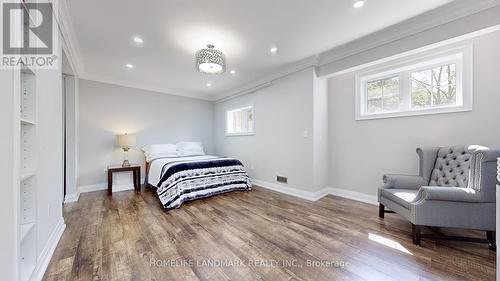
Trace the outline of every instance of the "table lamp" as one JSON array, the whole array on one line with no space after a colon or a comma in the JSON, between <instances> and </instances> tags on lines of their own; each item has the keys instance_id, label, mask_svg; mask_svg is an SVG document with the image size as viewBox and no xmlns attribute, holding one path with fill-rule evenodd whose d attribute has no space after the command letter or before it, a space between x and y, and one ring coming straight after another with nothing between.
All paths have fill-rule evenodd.
<instances>
[{"instance_id":1,"label":"table lamp","mask_svg":"<svg viewBox=\"0 0 500 281\"><path fill-rule=\"evenodd\" d=\"M121 146L124 151L124 160L122 164L122 167L130 167L130 164L128 160L128 152L130 148L136 145L136 137L135 135L131 135L124 133L126 134L118 135L118 139L117 141L119 146Z\"/></svg>"}]
</instances>

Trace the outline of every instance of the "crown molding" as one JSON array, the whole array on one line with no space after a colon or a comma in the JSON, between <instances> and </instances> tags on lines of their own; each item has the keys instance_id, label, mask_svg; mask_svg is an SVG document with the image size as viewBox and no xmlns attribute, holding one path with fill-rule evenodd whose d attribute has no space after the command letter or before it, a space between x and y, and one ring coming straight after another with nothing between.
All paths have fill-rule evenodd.
<instances>
[{"instance_id":1,"label":"crown molding","mask_svg":"<svg viewBox=\"0 0 500 281\"><path fill-rule=\"evenodd\" d=\"M401 39L424 31L456 20L482 11L496 6L500 4L500 0L456 0L452 2L396 24L334 48L319 55L319 65L329 64L341 59L361 53L366 51Z\"/></svg>"},{"instance_id":2,"label":"crown molding","mask_svg":"<svg viewBox=\"0 0 500 281\"><path fill-rule=\"evenodd\" d=\"M279 79L290 75L308 68L315 67L318 65L318 57L315 55L302 60L282 68L279 70L259 79L253 81L243 86L224 93L216 97L215 102L218 103L247 94L254 92L265 87L261 87L267 85L266 87L270 86L274 81Z\"/></svg>"},{"instance_id":3,"label":"crown molding","mask_svg":"<svg viewBox=\"0 0 500 281\"><path fill-rule=\"evenodd\" d=\"M98 76L87 74L89 73L84 73L78 78L85 80L108 84L118 86L147 91L162 94L195 99L207 101L216 101L211 97L204 97L200 95L188 93L184 93L176 91L173 91L161 88L152 87L146 84L126 81L110 78L96 77Z\"/></svg>"},{"instance_id":4,"label":"crown molding","mask_svg":"<svg viewBox=\"0 0 500 281\"><path fill-rule=\"evenodd\" d=\"M226 101L234 99L241 96L253 93L265 88L272 86L272 82L268 82L268 83L261 84L249 89L245 90L242 91L236 94L220 99L214 101L215 104L221 103Z\"/></svg>"},{"instance_id":5,"label":"crown molding","mask_svg":"<svg viewBox=\"0 0 500 281\"><path fill-rule=\"evenodd\" d=\"M71 67L74 72L75 76L78 77L84 72L84 67L82 63L82 58L72 22L71 17L68 6L67 0L50 0L53 6L54 15L57 22L62 39L63 48L67 57Z\"/></svg>"}]
</instances>

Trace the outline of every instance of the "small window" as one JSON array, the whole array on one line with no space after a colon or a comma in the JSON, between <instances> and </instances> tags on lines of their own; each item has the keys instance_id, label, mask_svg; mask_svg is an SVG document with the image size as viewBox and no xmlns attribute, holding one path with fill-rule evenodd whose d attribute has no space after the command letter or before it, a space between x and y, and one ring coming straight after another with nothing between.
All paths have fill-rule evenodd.
<instances>
[{"instance_id":1,"label":"small window","mask_svg":"<svg viewBox=\"0 0 500 281\"><path fill-rule=\"evenodd\" d=\"M253 105L245 107L227 111L226 114L226 135L229 136L254 135L254 116Z\"/></svg>"},{"instance_id":2,"label":"small window","mask_svg":"<svg viewBox=\"0 0 500 281\"><path fill-rule=\"evenodd\" d=\"M434 108L446 106L452 106L457 105L456 80L456 64L447 64L428 69L412 72L410 77L411 85L411 107L414 109L419 109Z\"/></svg>"},{"instance_id":3,"label":"small window","mask_svg":"<svg viewBox=\"0 0 500 281\"><path fill-rule=\"evenodd\" d=\"M391 112L395 111L399 109L400 101L400 96L399 77L394 77L367 82L367 112L370 114L385 112Z\"/></svg>"},{"instance_id":4,"label":"small window","mask_svg":"<svg viewBox=\"0 0 500 281\"><path fill-rule=\"evenodd\" d=\"M356 102L356 120L439 113L472 110L472 48L468 46L443 53L443 52L432 55L427 55L391 66L365 72L357 75L356 84L357 89Z\"/></svg>"}]
</instances>

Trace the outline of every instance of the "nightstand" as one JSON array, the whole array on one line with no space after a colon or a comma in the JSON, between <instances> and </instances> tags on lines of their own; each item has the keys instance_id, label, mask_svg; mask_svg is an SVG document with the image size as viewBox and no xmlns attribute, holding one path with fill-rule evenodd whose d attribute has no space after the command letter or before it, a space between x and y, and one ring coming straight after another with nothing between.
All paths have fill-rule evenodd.
<instances>
[{"instance_id":1,"label":"nightstand","mask_svg":"<svg viewBox=\"0 0 500 281\"><path fill-rule=\"evenodd\" d=\"M118 172L125 172L129 171L133 172L133 175L134 187L136 191L140 191L141 166L137 164L131 164L131 166L127 167L123 167L120 165L114 165L108 166L108 195L112 195L113 175L113 173Z\"/></svg>"}]
</instances>

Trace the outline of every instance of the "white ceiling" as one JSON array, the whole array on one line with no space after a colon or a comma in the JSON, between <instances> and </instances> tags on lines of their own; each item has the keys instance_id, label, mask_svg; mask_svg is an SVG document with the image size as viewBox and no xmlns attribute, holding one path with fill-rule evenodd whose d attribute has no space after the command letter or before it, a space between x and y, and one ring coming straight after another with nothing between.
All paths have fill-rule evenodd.
<instances>
[{"instance_id":1,"label":"white ceiling","mask_svg":"<svg viewBox=\"0 0 500 281\"><path fill-rule=\"evenodd\" d=\"M360 9L353 9L354 0L154 0L147 1L127 0L73 0L68 3L83 67L81 75L84 78L147 89L173 94L192 96L204 99L216 99L233 90L284 69L289 65L420 14L452 1L448 0L367 0L365 6ZM226 54L228 71L220 76L197 73L194 63L194 53L209 43ZM139 36L145 40L143 46L133 45L133 36ZM280 49L277 55L270 55L269 48L275 45ZM128 63L134 64L134 69L129 70L124 66ZM231 69L237 70L237 75L228 74ZM213 87L205 86L209 81Z\"/></svg>"}]
</instances>

